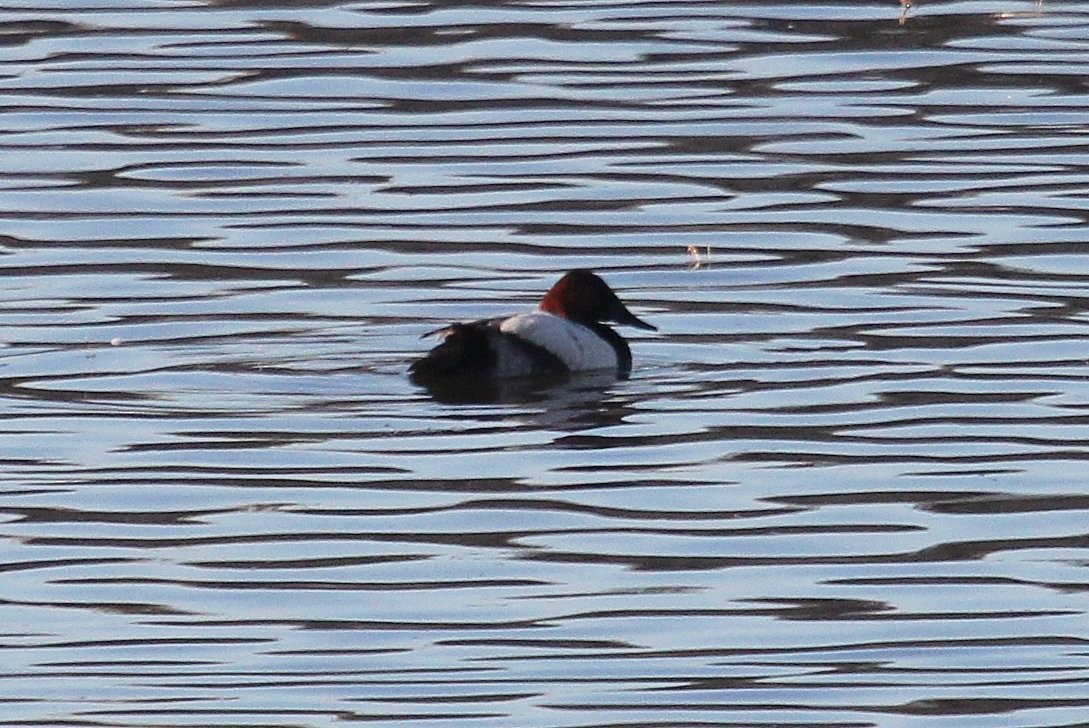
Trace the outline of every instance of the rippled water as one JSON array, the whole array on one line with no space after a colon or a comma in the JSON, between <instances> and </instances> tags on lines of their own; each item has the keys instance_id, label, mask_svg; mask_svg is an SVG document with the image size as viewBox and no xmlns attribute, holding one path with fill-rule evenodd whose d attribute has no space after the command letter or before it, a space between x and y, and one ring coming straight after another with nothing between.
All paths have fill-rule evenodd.
<instances>
[{"instance_id":1,"label":"rippled water","mask_svg":"<svg viewBox=\"0 0 1089 728\"><path fill-rule=\"evenodd\" d=\"M1084 726L1089 704L1089 498L1082 469L1089 460L1089 3L992 1L897 3L546 1L458 3L112 0L33 0L0 9L0 426L1 726L318 726L351 722L395 726ZM407 381L406 365L429 346L418 336L444 322L528 308L564 269L596 268L659 333L631 335L636 365L630 381L584 381L491 404L443 403Z\"/></svg>"}]
</instances>

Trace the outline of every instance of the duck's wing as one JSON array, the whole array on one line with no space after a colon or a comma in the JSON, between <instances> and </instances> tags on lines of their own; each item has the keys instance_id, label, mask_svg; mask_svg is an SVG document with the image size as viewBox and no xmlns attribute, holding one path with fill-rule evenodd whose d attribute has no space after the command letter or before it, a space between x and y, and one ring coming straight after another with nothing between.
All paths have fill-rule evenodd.
<instances>
[{"instance_id":1,"label":"duck's wing","mask_svg":"<svg viewBox=\"0 0 1089 728\"><path fill-rule=\"evenodd\" d=\"M440 337L440 343L423 357L412 364L410 370L412 377L421 382L428 379L453 377L492 378L529 377L543 375L565 374L570 370L562 360L543 347L502 330L500 324L507 318L495 318L463 323L456 323L431 333Z\"/></svg>"},{"instance_id":2,"label":"duck's wing","mask_svg":"<svg viewBox=\"0 0 1089 728\"><path fill-rule=\"evenodd\" d=\"M485 331L492 329L498 330L504 320L509 317L504 316L465 322L458 322L446 325L426 332L419 337L422 339L437 336L441 342L456 332L468 329L474 329L478 331Z\"/></svg>"}]
</instances>

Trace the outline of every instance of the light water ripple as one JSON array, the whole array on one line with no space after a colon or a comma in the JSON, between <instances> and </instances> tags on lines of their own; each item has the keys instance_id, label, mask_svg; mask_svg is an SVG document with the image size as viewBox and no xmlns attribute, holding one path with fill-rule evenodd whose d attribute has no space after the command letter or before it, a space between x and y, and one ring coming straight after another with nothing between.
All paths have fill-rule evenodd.
<instances>
[{"instance_id":1,"label":"light water ripple","mask_svg":"<svg viewBox=\"0 0 1089 728\"><path fill-rule=\"evenodd\" d=\"M935 723L1021 728L1084 726L1089 680L1089 498L1077 468L1089 459L1089 275L1085 257L1088 2L993 0L852 3L556 2L430 3L109 0L89 4L28 0L0 7L0 434L0 573L4 577L0 726L322 726L354 721L393 726L921 726ZM530 307L562 270L596 268L659 333L632 335L632 379L588 377L547 389L506 386L492 402L447 402L411 385L404 373L437 324Z\"/></svg>"}]
</instances>

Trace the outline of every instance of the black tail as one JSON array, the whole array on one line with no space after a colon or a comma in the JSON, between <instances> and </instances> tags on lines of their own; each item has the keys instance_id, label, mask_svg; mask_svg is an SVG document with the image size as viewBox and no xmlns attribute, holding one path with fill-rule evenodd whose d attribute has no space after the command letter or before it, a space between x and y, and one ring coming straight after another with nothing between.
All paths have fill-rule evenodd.
<instances>
[{"instance_id":1,"label":"black tail","mask_svg":"<svg viewBox=\"0 0 1089 728\"><path fill-rule=\"evenodd\" d=\"M449 329L443 341L426 355L412 364L410 368L411 379L418 384L428 384L440 379L457 378L469 376L483 376L494 367L496 355L490 343L488 330L469 324L453 324Z\"/></svg>"}]
</instances>

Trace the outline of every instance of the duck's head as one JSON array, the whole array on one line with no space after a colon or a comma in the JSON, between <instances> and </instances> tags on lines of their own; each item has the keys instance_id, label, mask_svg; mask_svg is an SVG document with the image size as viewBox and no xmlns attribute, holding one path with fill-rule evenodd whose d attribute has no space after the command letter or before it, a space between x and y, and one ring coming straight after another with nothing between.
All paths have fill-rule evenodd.
<instances>
[{"instance_id":1,"label":"duck's head","mask_svg":"<svg viewBox=\"0 0 1089 728\"><path fill-rule=\"evenodd\" d=\"M628 310L604 280L591 271L578 269L568 272L549 290L540 303L539 308L544 311L580 323L612 322L648 330L657 330L655 326L641 320Z\"/></svg>"}]
</instances>

